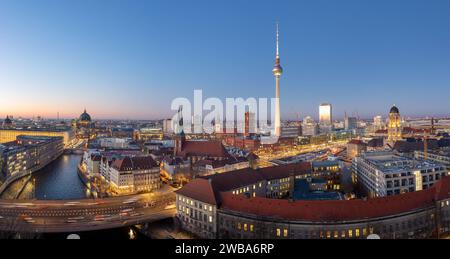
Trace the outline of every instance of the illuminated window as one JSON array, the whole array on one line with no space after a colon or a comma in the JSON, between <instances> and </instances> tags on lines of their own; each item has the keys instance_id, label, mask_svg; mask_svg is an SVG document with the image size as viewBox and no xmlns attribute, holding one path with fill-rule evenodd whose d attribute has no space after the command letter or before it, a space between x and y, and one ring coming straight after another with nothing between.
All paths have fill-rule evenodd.
<instances>
[{"instance_id":1,"label":"illuminated window","mask_svg":"<svg viewBox=\"0 0 450 259\"><path fill-rule=\"evenodd\" d=\"M373 227L370 227L369 230L369 234L373 234L374 232L374 231Z\"/></svg>"},{"instance_id":2,"label":"illuminated window","mask_svg":"<svg viewBox=\"0 0 450 259\"><path fill-rule=\"evenodd\" d=\"M234 196L236 193L235 191L232 192Z\"/></svg>"},{"instance_id":3,"label":"illuminated window","mask_svg":"<svg viewBox=\"0 0 450 259\"><path fill-rule=\"evenodd\" d=\"M213 220L212 216L209 216L209 222L212 222Z\"/></svg>"},{"instance_id":4,"label":"illuminated window","mask_svg":"<svg viewBox=\"0 0 450 259\"><path fill-rule=\"evenodd\" d=\"M281 230L278 228L277 227L276 232L277 237L280 237L281 235Z\"/></svg>"},{"instance_id":5,"label":"illuminated window","mask_svg":"<svg viewBox=\"0 0 450 259\"><path fill-rule=\"evenodd\" d=\"M335 231L334 234L334 238L339 238L339 234L338 231Z\"/></svg>"},{"instance_id":6,"label":"illuminated window","mask_svg":"<svg viewBox=\"0 0 450 259\"><path fill-rule=\"evenodd\" d=\"M252 196L255 197L256 197L256 193L254 191Z\"/></svg>"},{"instance_id":7,"label":"illuminated window","mask_svg":"<svg viewBox=\"0 0 450 259\"><path fill-rule=\"evenodd\" d=\"M238 230L241 230L241 224L240 221L237 225Z\"/></svg>"},{"instance_id":8,"label":"illuminated window","mask_svg":"<svg viewBox=\"0 0 450 259\"><path fill-rule=\"evenodd\" d=\"M288 230L286 229L284 229L283 236L286 237L288 236Z\"/></svg>"},{"instance_id":9,"label":"illuminated window","mask_svg":"<svg viewBox=\"0 0 450 259\"><path fill-rule=\"evenodd\" d=\"M361 230L357 229L355 231L355 236L358 237L360 236L360 231Z\"/></svg>"},{"instance_id":10,"label":"illuminated window","mask_svg":"<svg viewBox=\"0 0 450 259\"><path fill-rule=\"evenodd\" d=\"M248 228L247 224L244 224L244 231L247 231L248 229Z\"/></svg>"},{"instance_id":11,"label":"illuminated window","mask_svg":"<svg viewBox=\"0 0 450 259\"><path fill-rule=\"evenodd\" d=\"M212 206L209 206L209 211L212 211Z\"/></svg>"},{"instance_id":12,"label":"illuminated window","mask_svg":"<svg viewBox=\"0 0 450 259\"><path fill-rule=\"evenodd\" d=\"M332 232L328 231L326 232L326 236L328 239L331 238L331 233Z\"/></svg>"},{"instance_id":13,"label":"illuminated window","mask_svg":"<svg viewBox=\"0 0 450 259\"><path fill-rule=\"evenodd\" d=\"M250 226L250 232L253 232L254 230L254 225L252 223Z\"/></svg>"},{"instance_id":14,"label":"illuminated window","mask_svg":"<svg viewBox=\"0 0 450 259\"><path fill-rule=\"evenodd\" d=\"M346 237L346 233L347 232L343 231L341 233L341 238L345 238Z\"/></svg>"},{"instance_id":15,"label":"illuminated window","mask_svg":"<svg viewBox=\"0 0 450 259\"><path fill-rule=\"evenodd\" d=\"M351 238L353 237L353 232L354 231L350 230L348 232L348 237Z\"/></svg>"},{"instance_id":16,"label":"illuminated window","mask_svg":"<svg viewBox=\"0 0 450 259\"><path fill-rule=\"evenodd\" d=\"M367 234L367 229L365 228L363 228L363 236L366 236Z\"/></svg>"}]
</instances>

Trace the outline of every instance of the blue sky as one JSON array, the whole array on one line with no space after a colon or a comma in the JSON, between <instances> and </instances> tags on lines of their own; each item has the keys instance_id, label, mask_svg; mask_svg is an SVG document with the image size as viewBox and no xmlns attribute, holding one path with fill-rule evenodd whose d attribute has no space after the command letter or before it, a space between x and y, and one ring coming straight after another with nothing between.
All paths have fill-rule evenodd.
<instances>
[{"instance_id":1,"label":"blue sky","mask_svg":"<svg viewBox=\"0 0 450 259\"><path fill-rule=\"evenodd\" d=\"M162 1L140 0L119 1L107 0L53 0L0 0L0 115L13 114L17 116L41 115L54 118L59 111L62 117L76 117L86 107L94 118L126 118L153 119L171 116L170 103L175 96L193 98L193 89L203 89L204 97L272 97L274 93L274 81L271 71L274 60L275 21L280 21L281 39L281 62L284 69L281 84L282 117L286 119L309 115L317 117L319 103L332 102L335 117L343 117L344 111L364 117L386 114L393 103L397 104L404 116L437 115L450 115L450 75L450 0L310 0L306 1L226 0L166 0Z\"/></svg>"}]
</instances>

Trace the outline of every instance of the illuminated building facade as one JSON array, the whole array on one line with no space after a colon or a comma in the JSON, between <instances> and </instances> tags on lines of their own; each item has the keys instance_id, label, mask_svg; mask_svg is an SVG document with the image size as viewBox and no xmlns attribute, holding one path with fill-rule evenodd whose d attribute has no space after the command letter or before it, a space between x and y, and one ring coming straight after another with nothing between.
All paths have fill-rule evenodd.
<instances>
[{"instance_id":1,"label":"illuminated building facade","mask_svg":"<svg viewBox=\"0 0 450 259\"><path fill-rule=\"evenodd\" d=\"M450 227L450 177L443 178L434 186L426 190L387 197L364 200L347 200L313 201L279 199L267 198L267 192L274 186L270 184L276 177L284 186L289 186L291 177L297 178L307 174L308 169L299 167L294 171L291 164L279 170L275 168L265 169L274 178L270 180L264 178L264 172L250 174L246 171L241 171L240 181L236 181L236 177L239 172L231 172L208 177L195 179L177 191L177 216L183 228L201 238L264 239L365 239L371 234L378 234L382 239L409 238L428 238L434 235L448 231Z\"/></svg>"},{"instance_id":2,"label":"illuminated building facade","mask_svg":"<svg viewBox=\"0 0 450 259\"><path fill-rule=\"evenodd\" d=\"M364 153L360 156L353 159L352 166L353 171L356 175L358 184L362 187L369 197L381 197L402 194L408 192L413 192L427 189L448 174L445 165L428 161L424 161L412 159L396 155L390 151L374 151Z\"/></svg>"},{"instance_id":3,"label":"illuminated building facade","mask_svg":"<svg viewBox=\"0 0 450 259\"><path fill-rule=\"evenodd\" d=\"M33 172L41 169L60 156L61 156L64 150L64 146L62 137L27 136L18 136L16 141L9 142L4 144L4 149L2 153L2 157L0 160L4 161L2 169L5 176L9 177L14 175L23 171L29 170Z\"/></svg>"},{"instance_id":4,"label":"illuminated building facade","mask_svg":"<svg viewBox=\"0 0 450 259\"><path fill-rule=\"evenodd\" d=\"M0 129L0 143L4 143L14 141L16 140L18 136L22 135L27 136L34 136L57 137L62 137L65 147L71 144L74 138L74 131L70 128L60 129L56 129L51 128L47 129L10 129Z\"/></svg>"},{"instance_id":5,"label":"illuminated building facade","mask_svg":"<svg viewBox=\"0 0 450 259\"><path fill-rule=\"evenodd\" d=\"M161 184L160 181L160 166L149 156L144 157L127 157L119 159L113 162L109 168L110 170L109 174L111 187L117 194L129 194L143 192L147 192L159 189Z\"/></svg>"},{"instance_id":6,"label":"illuminated building facade","mask_svg":"<svg viewBox=\"0 0 450 259\"><path fill-rule=\"evenodd\" d=\"M388 142L389 144L393 144L397 141L402 139L402 132L401 119L399 111L399 109L394 105L391 109L389 114L388 131Z\"/></svg>"},{"instance_id":7,"label":"illuminated building facade","mask_svg":"<svg viewBox=\"0 0 450 259\"><path fill-rule=\"evenodd\" d=\"M331 132L333 128L332 117L332 108L331 104L327 103L321 103L319 107L319 126L321 133L327 133Z\"/></svg>"},{"instance_id":8,"label":"illuminated building facade","mask_svg":"<svg viewBox=\"0 0 450 259\"><path fill-rule=\"evenodd\" d=\"M11 128L13 126L13 122L12 121L9 117L10 116L7 116L4 121L2 127L5 128Z\"/></svg>"}]
</instances>

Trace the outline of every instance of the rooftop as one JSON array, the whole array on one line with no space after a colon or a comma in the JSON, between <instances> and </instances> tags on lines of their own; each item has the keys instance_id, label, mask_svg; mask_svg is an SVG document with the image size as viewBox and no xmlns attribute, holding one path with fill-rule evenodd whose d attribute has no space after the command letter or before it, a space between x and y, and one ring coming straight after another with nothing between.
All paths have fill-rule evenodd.
<instances>
[{"instance_id":1,"label":"rooftop","mask_svg":"<svg viewBox=\"0 0 450 259\"><path fill-rule=\"evenodd\" d=\"M293 164L256 169L248 168L224 173L201 177L195 179L187 184L181 189L177 191L177 193L194 199L212 204L220 204L220 192L227 192L242 187L255 184L261 181L267 180L267 181L289 177L291 175L305 174L311 171L311 163L301 163L299 164Z\"/></svg>"},{"instance_id":2,"label":"rooftop","mask_svg":"<svg viewBox=\"0 0 450 259\"><path fill-rule=\"evenodd\" d=\"M236 211L240 213L245 213L251 216L299 221L322 222L332 222L356 220L361 220L371 218L376 218L399 214L434 206L436 200L441 200L450 198L450 177L445 177L432 187L423 191L405 193L405 194L365 200L340 200L318 201L294 201L275 199L270 199L258 197L248 198L228 193L221 193L221 209L227 211Z\"/></svg>"},{"instance_id":3,"label":"rooftop","mask_svg":"<svg viewBox=\"0 0 450 259\"><path fill-rule=\"evenodd\" d=\"M360 156L376 167L376 168L384 173L389 173L398 171L409 170L420 170L433 168L438 167L443 165L437 163L433 163L429 161L418 160L400 156L396 155L391 152L368 152Z\"/></svg>"}]
</instances>

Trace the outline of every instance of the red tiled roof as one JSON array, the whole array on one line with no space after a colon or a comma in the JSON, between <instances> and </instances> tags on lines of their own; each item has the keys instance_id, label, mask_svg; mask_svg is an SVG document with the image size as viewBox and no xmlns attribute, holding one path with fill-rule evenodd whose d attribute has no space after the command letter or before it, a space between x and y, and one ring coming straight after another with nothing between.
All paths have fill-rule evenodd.
<instances>
[{"instance_id":1,"label":"red tiled roof","mask_svg":"<svg viewBox=\"0 0 450 259\"><path fill-rule=\"evenodd\" d=\"M214 204L220 204L220 192L225 192L242 187L254 184L264 180L269 180L284 178L292 175L305 174L311 170L311 163L301 163L299 164L293 164L270 167L262 168L256 170L249 168L218 174L208 176L200 177L190 182L177 192L185 196L194 198L200 201L211 203L211 195L214 195ZM205 197L197 193L205 193ZM205 187L205 183L210 186ZM197 181L199 180L206 180L204 181Z\"/></svg>"},{"instance_id":2,"label":"red tiled roof","mask_svg":"<svg viewBox=\"0 0 450 259\"><path fill-rule=\"evenodd\" d=\"M227 157L229 156L224 147L220 141L186 141L183 145L180 155L185 156L199 156L220 157Z\"/></svg>"},{"instance_id":3,"label":"red tiled roof","mask_svg":"<svg viewBox=\"0 0 450 259\"><path fill-rule=\"evenodd\" d=\"M201 178L197 178L187 184L180 189L176 191L177 194L185 196L189 198L210 204L215 205L217 205L216 197L211 184L208 179Z\"/></svg>"},{"instance_id":4,"label":"red tiled roof","mask_svg":"<svg viewBox=\"0 0 450 259\"><path fill-rule=\"evenodd\" d=\"M378 130L374 133L379 134L386 134L389 132L386 130Z\"/></svg>"},{"instance_id":5,"label":"red tiled roof","mask_svg":"<svg viewBox=\"0 0 450 259\"><path fill-rule=\"evenodd\" d=\"M157 166L156 162L149 156L145 156L147 157L127 157L120 159L117 160L112 163L112 167L118 170L119 171L124 171L143 170L150 169Z\"/></svg>"},{"instance_id":6,"label":"red tiled roof","mask_svg":"<svg viewBox=\"0 0 450 259\"><path fill-rule=\"evenodd\" d=\"M331 222L349 220L358 220L370 218L375 218L404 213L434 205L435 200L442 200L450 197L450 177L444 177L441 181L437 183L431 188L427 190L380 198L365 200L333 201L293 201L274 199L260 198L262 197L248 198L228 193L221 193L221 209L260 216L292 220L318 222Z\"/></svg>"}]
</instances>

